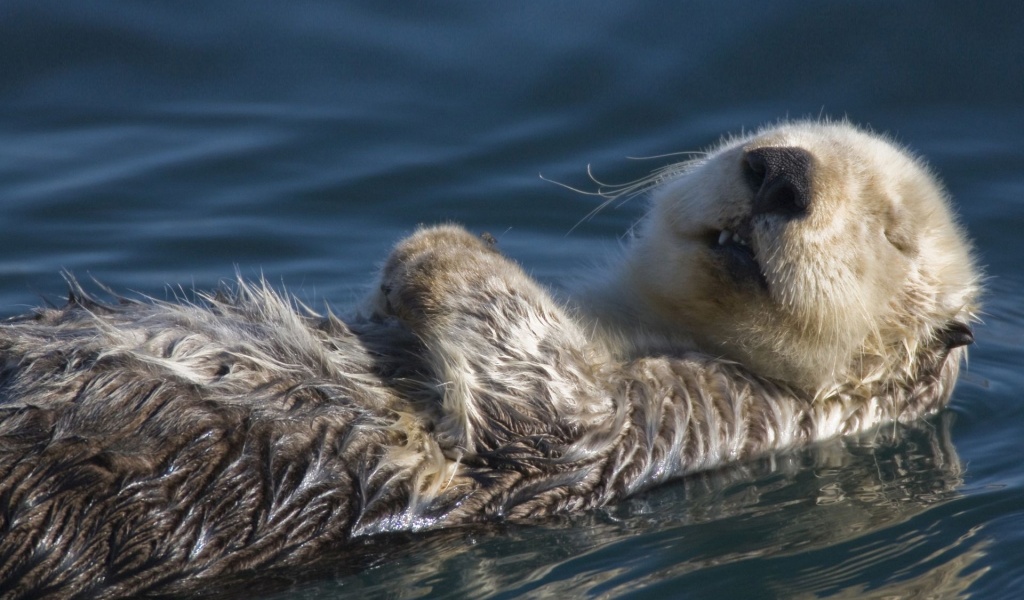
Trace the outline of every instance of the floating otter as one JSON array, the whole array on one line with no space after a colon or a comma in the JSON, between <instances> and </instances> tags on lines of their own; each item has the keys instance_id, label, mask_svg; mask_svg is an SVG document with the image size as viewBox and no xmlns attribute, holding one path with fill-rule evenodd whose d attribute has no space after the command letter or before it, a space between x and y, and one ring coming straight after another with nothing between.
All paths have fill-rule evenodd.
<instances>
[{"instance_id":1,"label":"floating otter","mask_svg":"<svg viewBox=\"0 0 1024 600\"><path fill-rule=\"evenodd\" d=\"M970 335L979 281L968 243L951 215L946 195L921 163L884 140L843 123L790 123L726 142L705 157L673 168L651 183L651 208L622 257L569 299L557 300L485 240L452 225L421 229L395 247L367 304L351 316L319 315L264 285L241 282L190 302L98 301L72 280L68 305L5 321L0 330L0 591L3 597L120 597L148 592L181 593L220 575L303 563L358 536L586 509L615 501L670 479L781 449L935 412L947 403Z\"/></svg>"}]
</instances>

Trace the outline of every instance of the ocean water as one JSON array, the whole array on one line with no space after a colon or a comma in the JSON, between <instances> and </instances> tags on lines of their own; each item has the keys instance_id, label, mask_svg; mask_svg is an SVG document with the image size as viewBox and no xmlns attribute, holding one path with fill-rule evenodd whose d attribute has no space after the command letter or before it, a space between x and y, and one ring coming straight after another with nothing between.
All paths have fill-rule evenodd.
<instances>
[{"instance_id":1,"label":"ocean water","mask_svg":"<svg viewBox=\"0 0 1024 600\"><path fill-rule=\"evenodd\" d=\"M301 572L248 575L222 595L255 598L586 597L613 598L1018 598L1024 591L1024 272L1024 10L1011 3L632 2L442 3L210 1L206 3L7 0L0 5L0 312L9 316L64 295L63 269L123 291L169 298L177 288L210 288L235 275L269 278L313 305L341 310L360 296L391 244L421 223L455 221L496 236L502 250L555 288L611 251L643 210L642 198L616 204L587 219L598 200L550 182L594 191L587 169L603 182L629 182L676 158L635 159L703 149L723 136L787 118L841 117L889 134L927 158L948 186L988 275L983 321L950 410L918 425L889 428L682 481L605 510L532 523L365 540Z\"/></svg>"}]
</instances>

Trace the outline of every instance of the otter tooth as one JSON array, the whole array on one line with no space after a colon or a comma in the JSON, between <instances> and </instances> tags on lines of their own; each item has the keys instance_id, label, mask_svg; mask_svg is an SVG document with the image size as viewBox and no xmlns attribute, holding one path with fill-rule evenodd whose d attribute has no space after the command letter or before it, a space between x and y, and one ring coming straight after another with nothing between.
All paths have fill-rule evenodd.
<instances>
[{"instance_id":1,"label":"otter tooth","mask_svg":"<svg viewBox=\"0 0 1024 600\"><path fill-rule=\"evenodd\" d=\"M721 230L718 240L718 245L725 245L733 235L729 230Z\"/></svg>"}]
</instances>

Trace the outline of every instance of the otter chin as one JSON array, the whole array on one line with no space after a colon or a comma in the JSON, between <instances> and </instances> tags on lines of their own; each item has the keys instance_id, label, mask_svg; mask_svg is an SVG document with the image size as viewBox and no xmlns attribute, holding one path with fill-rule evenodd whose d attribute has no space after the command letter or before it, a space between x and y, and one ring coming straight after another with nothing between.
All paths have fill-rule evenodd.
<instances>
[{"instance_id":1,"label":"otter chin","mask_svg":"<svg viewBox=\"0 0 1024 600\"><path fill-rule=\"evenodd\" d=\"M651 185L649 209L621 254L563 298L552 294L484 237L452 225L421 228L394 246L364 303L345 313L320 315L263 282L237 281L187 302L94 297L71 278L69 301L0 324L0 597L131 597L143 594L184 594L237 573L300 566L366 536L581 511L620 500L671 479L886 423L922 418L946 406L969 343L981 277L944 191L924 163L888 140L845 123L793 122L724 141L704 156L663 171Z\"/></svg>"}]
</instances>

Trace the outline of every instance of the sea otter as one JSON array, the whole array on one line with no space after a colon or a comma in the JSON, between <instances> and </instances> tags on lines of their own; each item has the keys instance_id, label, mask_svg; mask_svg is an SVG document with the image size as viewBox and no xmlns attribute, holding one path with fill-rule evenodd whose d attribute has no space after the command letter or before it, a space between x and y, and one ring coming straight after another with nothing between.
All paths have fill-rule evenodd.
<instances>
[{"instance_id":1,"label":"sea otter","mask_svg":"<svg viewBox=\"0 0 1024 600\"><path fill-rule=\"evenodd\" d=\"M185 593L205 581L241 571L302 564L361 535L546 515L601 506L686 474L892 421L917 419L946 405L971 336L980 278L967 240L951 214L948 197L922 162L880 137L842 123L794 122L725 141L701 158L671 168L650 181L650 208L621 256L566 297L554 297L484 238L452 225L422 228L394 247L366 303L344 316L320 315L261 283L236 282L215 293L176 303L89 296L72 278L69 303L6 321L0 328L0 591L3 597L121 597L145 593Z\"/></svg>"}]
</instances>

